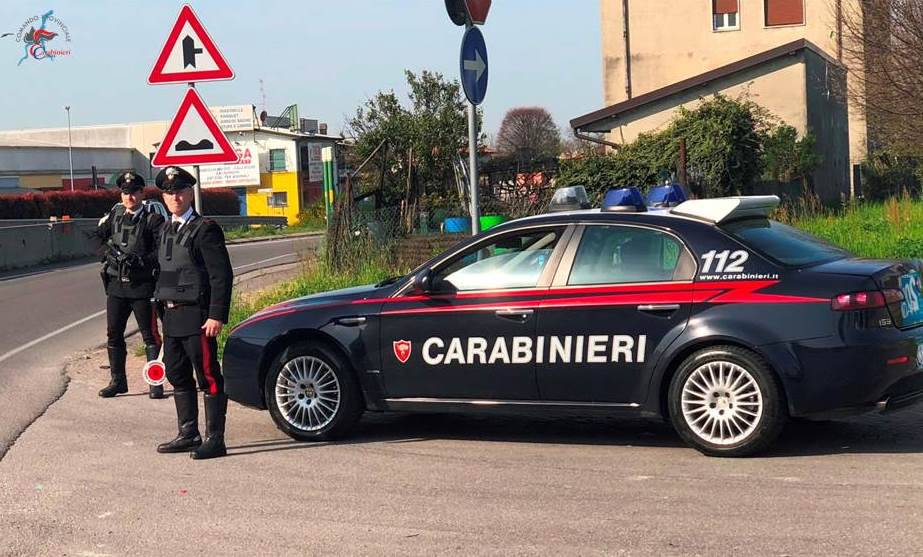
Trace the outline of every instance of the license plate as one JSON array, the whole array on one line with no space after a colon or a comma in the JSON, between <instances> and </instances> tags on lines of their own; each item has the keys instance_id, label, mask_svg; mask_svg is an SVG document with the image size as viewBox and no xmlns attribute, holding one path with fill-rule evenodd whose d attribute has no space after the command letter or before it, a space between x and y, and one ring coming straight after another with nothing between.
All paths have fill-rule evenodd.
<instances>
[{"instance_id":1,"label":"license plate","mask_svg":"<svg viewBox=\"0 0 923 557\"><path fill-rule=\"evenodd\" d=\"M921 308L921 277L919 272L915 271L905 274L900 277L900 286L903 297L901 305L902 326L908 326L923 322L923 308Z\"/></svg>"}]
</instances>

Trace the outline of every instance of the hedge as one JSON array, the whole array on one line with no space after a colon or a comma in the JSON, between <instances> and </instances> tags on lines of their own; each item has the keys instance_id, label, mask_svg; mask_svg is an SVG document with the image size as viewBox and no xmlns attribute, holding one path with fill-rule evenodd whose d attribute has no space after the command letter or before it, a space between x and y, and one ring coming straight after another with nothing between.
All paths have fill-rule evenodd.
<instances>
[{"instance_id":1,"label":"hedge","mask_svg":"<svg viewBox=\"0 0 923 557\"><path fill-rule=\"evenodd\" d=\"M60 191L29 193L15 196L0 196L0 219L36 219L68 215L72 218L97 218L109 211L114 204L121 199L118 190L98 190L96 191ZM236 193L229 189L203 189L203 210L208 215L239 215L239 201ZM161 200L161 193L159 189L150 187L144 190L144 198Z\"/></svg>"}]
</instances>

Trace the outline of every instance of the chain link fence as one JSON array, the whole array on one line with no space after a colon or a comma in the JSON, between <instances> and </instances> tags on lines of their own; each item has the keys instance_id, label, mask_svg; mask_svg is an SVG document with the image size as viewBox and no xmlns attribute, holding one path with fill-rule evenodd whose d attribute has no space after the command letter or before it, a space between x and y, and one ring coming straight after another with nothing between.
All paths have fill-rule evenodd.
<instances>
[{"instance_id":1,"label":"chain link fence","mask_svg":"<svg viewBox=\"0 0 923 557\"><path fill-rule=\"evenodd\" d=\"M471 234L470 202L463 192L456 193L455 183L442 192L403 197L397 205L382 206L378 196L371 193L356 195L354 184L348 179L338 197L328 231L326 254L327 263L338 270L355 270L365 265L379 265L403 272L439 253L452 244L465 239ZM556 168L535 168L489 169L480 176L479 201L479 230L483 231L503 222L545 212L553 194Z\"/></svg>"}]
</instances>

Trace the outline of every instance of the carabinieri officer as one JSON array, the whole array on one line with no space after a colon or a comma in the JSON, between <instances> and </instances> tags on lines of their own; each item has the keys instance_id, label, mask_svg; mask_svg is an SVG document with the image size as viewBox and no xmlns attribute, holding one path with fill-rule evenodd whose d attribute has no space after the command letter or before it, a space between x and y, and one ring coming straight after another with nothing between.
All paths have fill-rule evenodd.
<instances>
[{"instance_id":1,"label":"carabinieri officer","mask_svg":"<svg viewBox=\"0 0 923 557\"><path fill-rule=\"evenodd\" d=\"M156 317L151 300L154 290L155 273L157 265L157 235L164 225L163 217L144 206L142 200L145 183L142 177L130 170L117 177L116 185L121 189L121 202L100 220L96 233L104 242L105 254L102 276L107 296L107 345L111 378L109 385L99 392L100 397L109 398L128 391L125 366L127 353L124 335L129 316L133 311L145 345L145 350L148 361L158 359L161 341L157 331ZM149 393L150 398L163 398L163 386L150 386Z\"/></svg>"},{"instance_id":2,"label":"carabinieri officer","mask_svg":"<svg viewBox=\"0 0 923 557\"><path fill-rule=\"evenodd\" d=\"M165 224L161 234L158 253L160 269L154 297L163 304L164 356L167 377L173 387L178 421L178 435L173 440L158 446L158 453L192 452L191 457L198 460L226 455L224 439L227 399L217 354L217 337L228 319L231 296L233 273L222 229L216 223L197 214L193 209L195 177L179 167L167 167L156 176L156 184L163 192L164 201L171 215L170 222ZM199 433L196 382L204 394L206 433L204 443Z\"/></svg>"}]
</instances>

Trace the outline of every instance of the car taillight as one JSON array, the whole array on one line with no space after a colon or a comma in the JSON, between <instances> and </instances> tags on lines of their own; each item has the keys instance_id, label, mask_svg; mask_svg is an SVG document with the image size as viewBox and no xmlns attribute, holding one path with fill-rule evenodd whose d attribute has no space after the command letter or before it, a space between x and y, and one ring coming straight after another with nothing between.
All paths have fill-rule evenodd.
<instances>
[{"instance_id":1,"label":"car taillight","mask_svg":"<svg viewBox=\"0 0 923 557\"><path fill-rule=\"evenodd\" d=\"M888 303L899 302L903 300L903 295L899 290L889 289L882 291L874 291L856 292L837 295L832 300L832 309L835 311L846 311L870 309L885 307Z\"/></svg>"}]
</instances>

